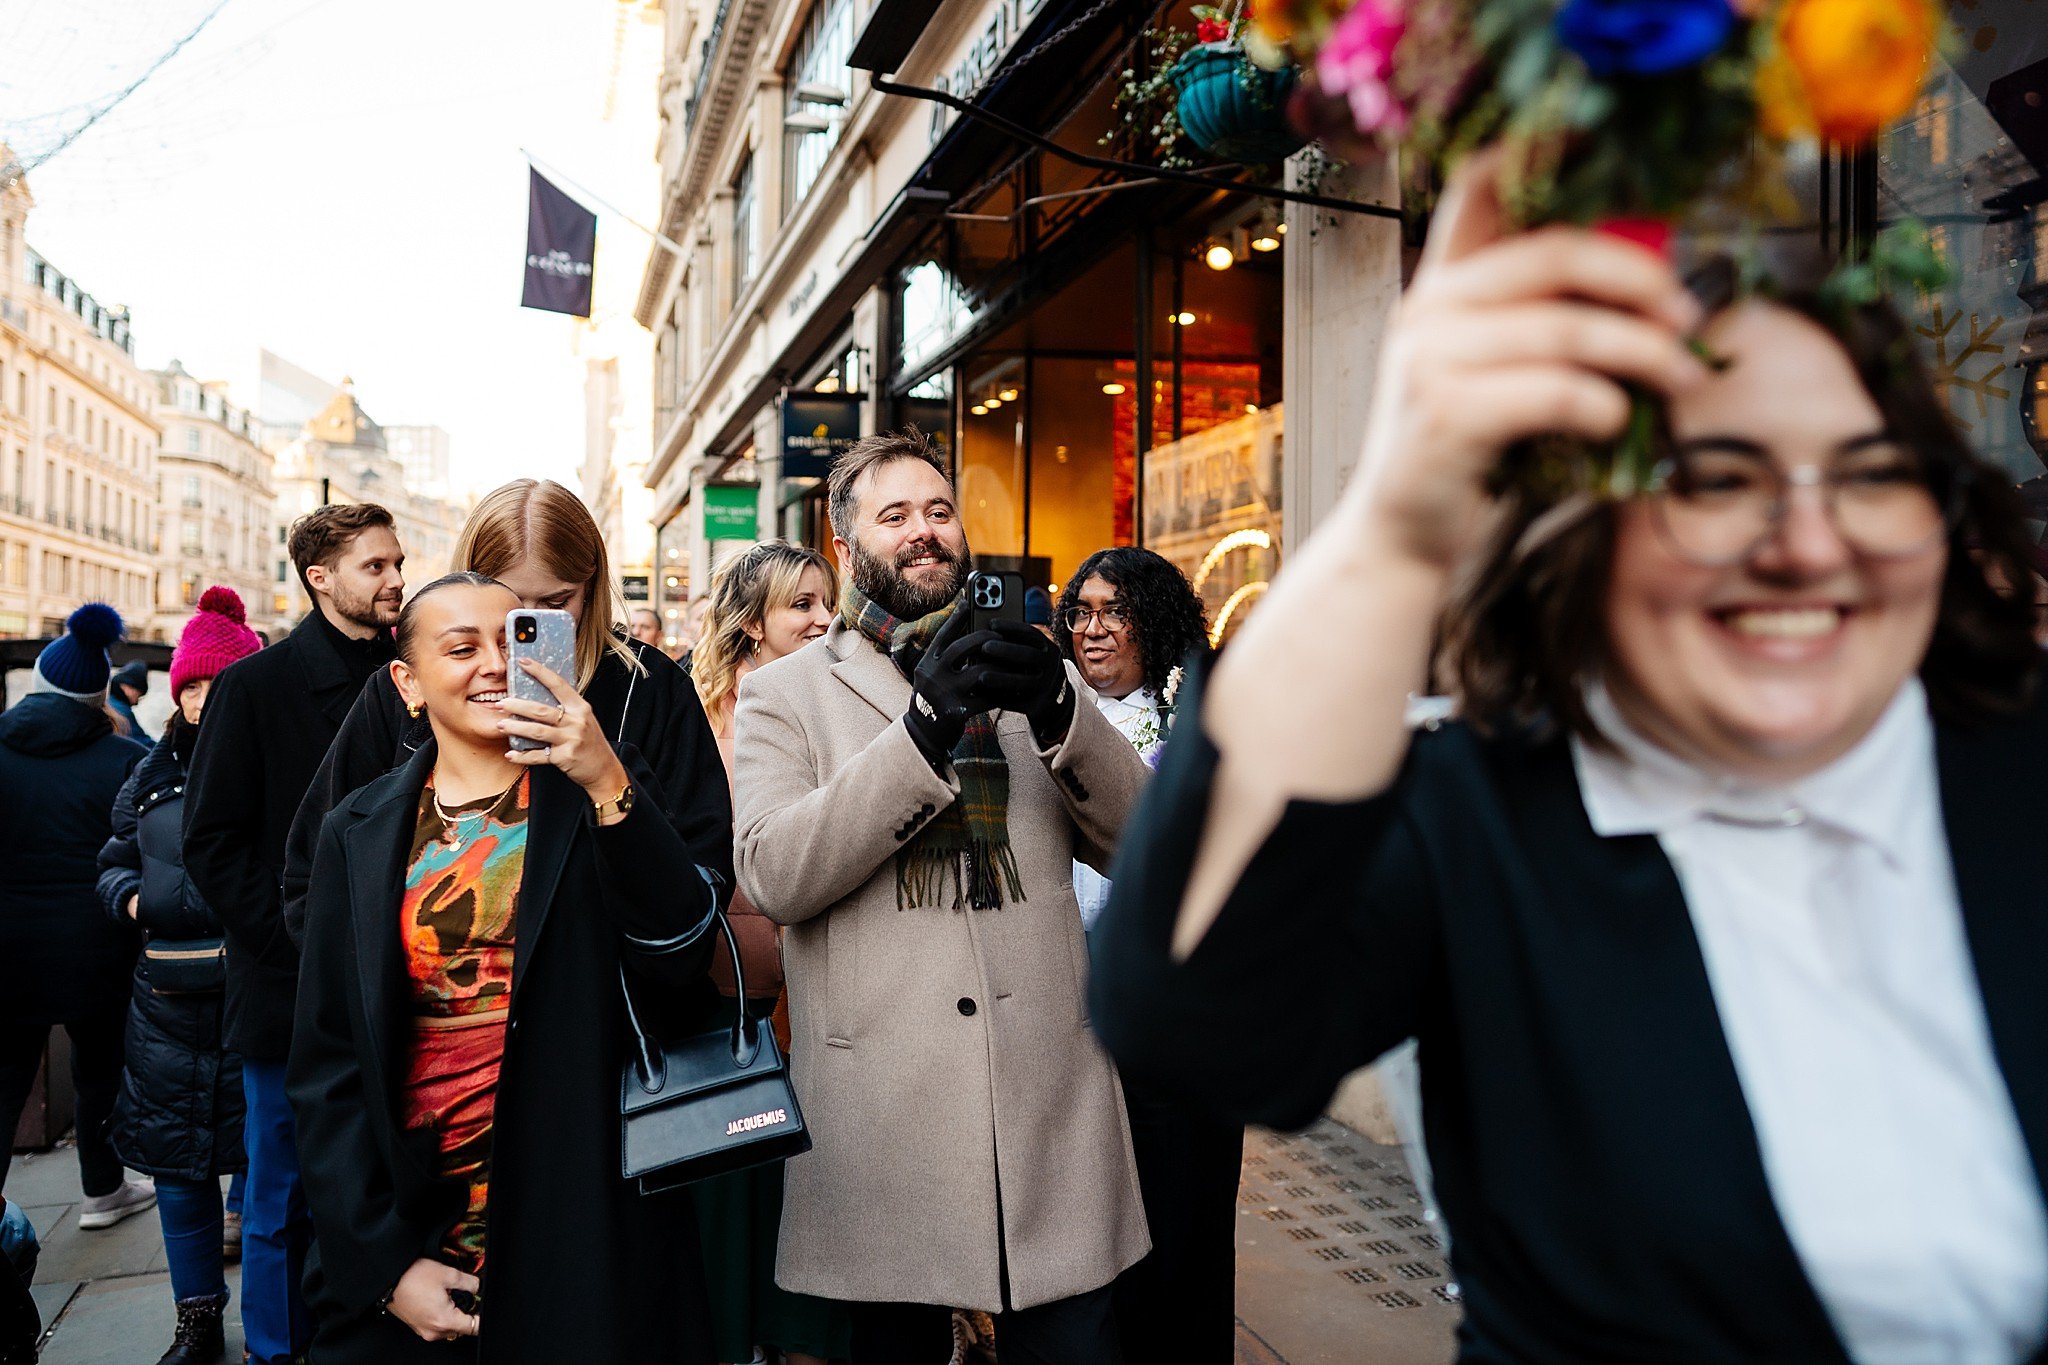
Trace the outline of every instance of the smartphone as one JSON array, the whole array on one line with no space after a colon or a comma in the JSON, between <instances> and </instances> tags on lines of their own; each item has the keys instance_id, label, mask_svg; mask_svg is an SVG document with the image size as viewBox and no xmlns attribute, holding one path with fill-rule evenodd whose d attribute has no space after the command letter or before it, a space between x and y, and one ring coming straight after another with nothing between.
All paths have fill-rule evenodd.
<instances>
[{"instance_id":1,"label":"smartphone","mask_svg":"<svg viewBox=\"0 0 2048 1365\"><path fill-rule=\"evenodd\" d=\"M575 623L568 612L557 609L518 609L508 612L506 619L509 673L508 691L512 697L545 705L558 705L561 701L536 678L527 673L518 661L530 657L566 680L575 677ZM532 750L544 747L543 742L520 736L511 736L510 745L514 750Z\"/></svg>"},{"instance_id":2,"label":"smartphone","mask_svg":"<svg viewBox=\"0 0 2048 1365\"><path fill-rule=\"evenodd\" d=\"M989 629L996 621L1007 620L1024 624L1025 588L1022 574L1014 571L988 572L978 571L970 575L966 588L967 600L971 612L970 631Z\"/></svg>"}]
</instances>

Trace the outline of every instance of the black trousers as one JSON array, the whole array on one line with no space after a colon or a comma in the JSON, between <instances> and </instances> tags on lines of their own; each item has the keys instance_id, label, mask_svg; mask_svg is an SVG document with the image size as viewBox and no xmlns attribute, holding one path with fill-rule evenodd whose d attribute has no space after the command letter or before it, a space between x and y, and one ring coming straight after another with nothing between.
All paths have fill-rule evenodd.
<instances>
[{"instance_id":1,"label":"black trousers","mask_svg":"<svg viewBox=\"0 0 2048 1365\"><path fill-rule=\"evenodd\" d=\"M1243 1128L1125 1080L1124 1091L1142 1197L1154 1249L1123 1273L1113 1284L1114 1312L1125 1358L1132 1362L1160 1361L1183 1365L1229 1365L1236 1359L1234 1298L1236 1204L1242 1156Z\"/></svg>"},{"instance_id":2,"label":"black trousers","mask_svg":"<svg viewBox=\"0 0 2048 1365\"><path fill-rule=\"evenodd\" d=\"M1006 1311L996 1316L997 1348L1003 1365L1123 1365L1124 1358L1118 1344L1109 1288L1103 1288L1028 1309ZM852 1365L945 1365L951 1354L950 1309L921 1304L852 1303Z\"/></svg>"},{"instance_id":3,"label":"black trousers","mask_svg":"<svg viewBox=\"0 0 2048 1365\"><path fill-rule=\"evenodd\" d=\"M63 1025L72 1043L71 1073L76 1097L76 1132L83 1193L88 1197L111 1194L120 1188L125 1178L122 1164L109 1142L107 1130L118 1094L125 1060L125 1031L128 1003L124 998L115 1009ZM31 1090L51 1025L0 1020L0 1139L0 1188L11 1164L12 1139Z\"/></svg>"}]
</instances>

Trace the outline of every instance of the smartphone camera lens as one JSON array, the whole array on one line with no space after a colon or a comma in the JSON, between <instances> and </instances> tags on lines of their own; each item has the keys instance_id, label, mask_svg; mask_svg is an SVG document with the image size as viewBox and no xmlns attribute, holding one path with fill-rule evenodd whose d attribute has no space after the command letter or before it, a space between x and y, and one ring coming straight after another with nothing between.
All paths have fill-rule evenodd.
<instances>
[{"instance_id":1,"label":"smartphone camera lens","mask_svg":"<svg viewBox=\"0 0 2048 1365\"><path fill-rule=\"evenodd\" d=\"M514 626L515 640L522 643L532 643L536 637L535 618L522 616L515 619Z\"/></svg>"}]
</instances>

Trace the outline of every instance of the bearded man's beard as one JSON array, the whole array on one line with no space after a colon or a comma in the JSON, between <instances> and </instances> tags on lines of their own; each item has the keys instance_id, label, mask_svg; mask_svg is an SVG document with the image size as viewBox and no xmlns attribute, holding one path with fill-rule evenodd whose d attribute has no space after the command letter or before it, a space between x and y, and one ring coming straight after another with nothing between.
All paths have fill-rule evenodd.
<instances>
[{"instance_id":1,"label":"bearded man's beard","mask_svg":"<svg viewBox=\"0 0 2048 1365\"><path fill-rule=\"evenodd\" d=\"M859 540L852 547L852 575L855 588L897 620L915 620L941 609L960 593L971 570L971 556L958 556L947 546L935 540L907 544L892 560L873 553ZM951 568L950 574L929 583L912 582L906 575L905 566L915 559L928 556Z\"/></svg>"},{"instance_id":2,"label":"bearded man's beard","mask_svg":"<svg viewBox=\"0 0 2048 1365\"><path fill-rule=\"evenodd\" d=\"M396 624L402 604L402 598L380 590L369 595L357 595L337 582L329 600L336 614L357 625L373 629L387 629Z\"/></svg>"}]
</instances>

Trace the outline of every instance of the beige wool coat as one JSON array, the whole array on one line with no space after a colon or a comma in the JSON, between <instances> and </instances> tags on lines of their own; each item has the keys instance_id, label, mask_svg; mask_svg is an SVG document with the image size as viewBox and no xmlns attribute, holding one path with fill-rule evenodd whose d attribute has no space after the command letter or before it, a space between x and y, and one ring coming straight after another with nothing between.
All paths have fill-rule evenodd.
<instances>
[{"instance_id":1,"label":"beige wool coat","mask_svg":"<svg viewBox=\"0 0 2048 1365\"><path fill-rule=\"evenodd\" d=\"M920 1302L995 1311L1003 1307L1001 1257L1006 1254L1012 1307L1032 1307L1104 1286L1150 1247L1119 1084L1089 1028L1085 1003L1086 949L1070 878L1073 858L1102 867L1149 771L1134 749L1082 692L1067 739L1041 754L1024 716L998 712L996 729L1009 767L1009 837L1026 899L981 912L941 905L897 908L896 854L959 792L957 778L935 774L901 721L912 689L895 665L865 638L837 623L819 643L750 673L741 686L735 722L736 867L739 883L761 912L784 925L795 1087L816 1146L788 1163L776 1280L787 1289L848 1301Z\"/></svg>"}]
</instances>

